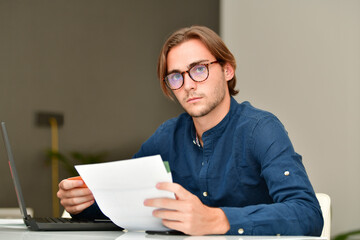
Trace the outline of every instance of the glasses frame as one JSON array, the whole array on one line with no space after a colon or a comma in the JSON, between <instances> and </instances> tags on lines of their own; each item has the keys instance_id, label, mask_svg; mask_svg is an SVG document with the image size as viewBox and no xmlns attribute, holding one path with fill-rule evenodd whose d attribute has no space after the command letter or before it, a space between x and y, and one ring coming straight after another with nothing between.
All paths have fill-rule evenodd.
<instances>
[{"instance_id":1,"label":"glasses frame","mask_svg":"<svg viewBox=\"0 0 360 240\"><path fill-rule=\"evenodd\" d=\"M167 79L168 75L166 75L163 79L163 80L168 88L172 90L176 90L181 88L184 84L184 74L187 73L191 79L195 82L202 82L208 79L209 73L209 65L216 63L219 63L219 61L217 60L214 61L209 63L199 63L192 67L186 71L180 72L179 73L182 77L182 84L177 88L172 88L166 79ZM199 65L202 65L206 67L207 71L207 75L205 79L200 81L193 79L193 78L190 73L190 70Z\"/></svg>"}]
</instances>

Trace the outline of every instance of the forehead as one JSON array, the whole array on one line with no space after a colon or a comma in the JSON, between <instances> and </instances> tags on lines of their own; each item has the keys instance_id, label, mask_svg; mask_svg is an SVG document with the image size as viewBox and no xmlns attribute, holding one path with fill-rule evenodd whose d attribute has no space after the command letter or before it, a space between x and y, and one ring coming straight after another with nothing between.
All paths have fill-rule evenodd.
<instances>
[{"instance_id":1,"label":"forehead","mask_svg":"<svg viewBox=\"0 0 360 240\"><path fill-rule=\"evenodd\" d=\"M177 70L186 70L189 65L195 62L204 61L211 61L216 60L215 58L207 48L200 40L196 39L191 39L180 44L174 47L168 52L167 59L167 67L168 71Z\"/></svg>"}]
</instances>

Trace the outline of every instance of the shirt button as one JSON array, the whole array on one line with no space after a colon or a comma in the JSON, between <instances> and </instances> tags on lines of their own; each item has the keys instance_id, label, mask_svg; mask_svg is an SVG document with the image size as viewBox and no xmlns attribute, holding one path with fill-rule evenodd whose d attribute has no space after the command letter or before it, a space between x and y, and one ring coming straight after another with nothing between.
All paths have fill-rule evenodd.
<instances>
[{"instance_id":1,"label":"shirt button","mask_svg":"<svg viewBox=\"0 0 360 240\"><path fill-rule=\"evenodd\" d=\"M207 192L203 192L203 196L206 197L208 196L208 193Z\"/></svg>"},{"instance_id":2,"label":"shirt button","mask_svg":"<svg viewBox=\"0 0 360 240\"><path fill-rule=\"evenodd\" d=\"M289 171L285 171L284 174L285 176L289 176L290 174L290 172Z\"/></svg>"},{"instance_id":3,"label":"shirt button","mask_svg":"<svg viewBox=\"0 0 360 240\"><path fill-rule=\"evenodd\" d=\"M194 139L193 141L194 145L196 145L196 141Z\"/></svg>"},{"instance_id":4,"label":"shirt button","mask_svg":"<svg viewBox=\"0 0 360 240\"><path fill-rule=\"evenodd\" d=\"M244 233L244 229L243 228L239 228L238 231L239 234L243 234Z\"/></svg>"},{"instance_id":5,"label":"shirt button","mask_svg":"<svg viewBox=\"0 0 360 240\"><path fill-rule=\"evenodd\" d=\"M202 167L204 164L204 162L202 162Z\"/></svg>"}]
</instances>

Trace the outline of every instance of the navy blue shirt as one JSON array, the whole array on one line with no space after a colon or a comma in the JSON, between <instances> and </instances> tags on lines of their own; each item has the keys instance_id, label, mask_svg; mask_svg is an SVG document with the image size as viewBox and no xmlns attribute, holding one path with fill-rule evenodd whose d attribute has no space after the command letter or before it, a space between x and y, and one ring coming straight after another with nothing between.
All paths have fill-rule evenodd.
<instances>
[{"instance_id":1,"label":"navy blue shirt","mask_svg":"<svg viewBox=\"0 0 360 240\"><path fill-rule=\"evenodd\" d=\"M226 234L263 235L307 235L318 236L322 233L323 221L320 207L302 162L301 156L295 152L291 142L285 129L281 123L273 114L254 108L247 102L239 104L232 97L230 111L222 121L202 135L203 147L196 142L196 131L191 117L186 112L176 118L166 121L156 131L141 147L134 157L140 157L160 154L163 160L169 162L174 182L178 183L195 195L206 205L212 207L220 207L226 215L230 224L230 229Z\"/></svg>"}]
</instances>

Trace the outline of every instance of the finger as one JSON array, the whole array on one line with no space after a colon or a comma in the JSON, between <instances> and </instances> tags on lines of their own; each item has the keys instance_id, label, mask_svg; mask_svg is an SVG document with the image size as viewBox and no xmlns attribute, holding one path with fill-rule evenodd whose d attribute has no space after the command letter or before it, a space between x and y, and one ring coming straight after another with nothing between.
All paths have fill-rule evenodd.
<instances>
[{"instance_id":1,"label":"finger","mask_svg":"<svg viewBox=\"0 0 360 240\"><path fill-rule=\"evenodd\" d=\"M183 221L184 219L183 213L175 210L159 209L157 209L152 212L153 216L158 218L165 219L173 221Z\"/></svg>"},{"instance_id":2,"label":"finger","mask_svg":"<svg viewBox=\"0 0 360 240\"><path fill-rule=\"evenodd\" d=\"M183 229L183 222L179 221L175 221L171 220L163 219L162 222L163 225L171 229L180 231L185 233Z\"/></svg>"},{"instance_id":3,"label":"finger","mask_svg":"<svg viewBox=\"0 0 360 240\"><path fill-rule=\"evenodd\" d=\"M165 198L154 198L152 199L147 199L144 201L144 205L150 207L152 207L164 209L181 211L186 205L186 203L184 202L173 199Z\"/></svg>"},{"instance_id":4,"label":"finger","mask_svg":"<svg viewBox=\"0 0 360 240\"><path fill-rule=\"evenodd\" d=\"M57 195L60 199L65 198L83 197L84 196L92 195L92 192L87 188L73 188L75 189L67 190L59 190L57 194Z\"/></svg>"},{"instance_id":5,"label":"finger","mask_svg":"<svg viewBox=\"0 0 360 240\"><path fill-rule=\"evenodd\" d=\"M81 176L77 176L73 177L67 178L67 180L82 180L83 181L83 185L80 187L87 187L87 186L83 180Z\"/></svg>"},{"instance_id":6,"label":"finger","mask_svg":"<svg viewBox=\"0 0 360 240\"><path fill-rule=\"evenodd\" d=\"M156 185L156 189L168 191L172 192L176 194L177 198L181 199L185 199L193 195L192 194L184 188L180 185L176 183L166 182L161 182Z\"/></svg>"},{"instance_id":7,"label":"finger","mask_svg":"<svg viewBox=\"0 0 360 240\"><path fill-rule=\"evenodd\" d=\"M82 180L71 180L66 179L62 180L59 184L59 189L69 190L69 189L81 187L84 183Z\"/></svg>"},{"instance_id":8,"label":"finger","mask_svg":"<svg viewBox=\"0 0 360 240\"><path fill-rule=\"evenodd\" d=\"M94 199L93 195L88 195L88 196L72 198L65 198L61 199L61 203L64 207L67 206L71 206L80 205L87 202L93 201Z\"/></svg>"},{"instance_id":9,"label":"finger","mask_svg":"<svg viewBox=\"0 0 360 240\"><path fill-rule=\"evenodd\" d=\"M82 204L71 206L67 206L65 207L66 211L70 213L71 214L77 214L81 212L85 209L91 206L95 201L93 199L92 201L86 202Z\"/></svg>"}]
</instances>

